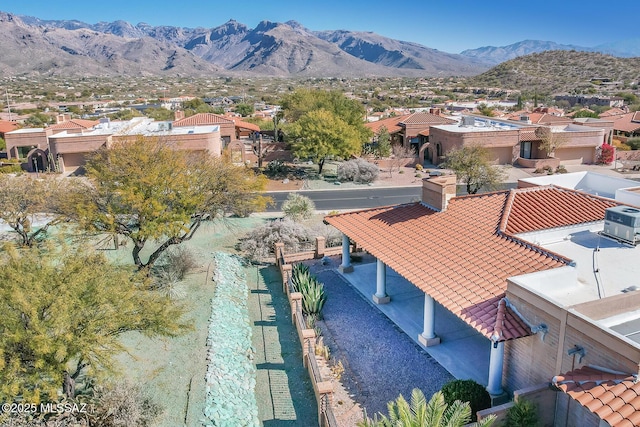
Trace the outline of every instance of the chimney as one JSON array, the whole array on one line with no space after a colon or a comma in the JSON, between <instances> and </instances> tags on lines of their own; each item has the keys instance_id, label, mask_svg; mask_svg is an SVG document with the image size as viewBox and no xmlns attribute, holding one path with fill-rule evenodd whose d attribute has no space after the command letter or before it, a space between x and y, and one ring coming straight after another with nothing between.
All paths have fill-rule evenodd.
<instances>
[{"instance_id":1,"label":"chimney","mask_svg":"<svg viewBox=\"0 0 640 427\"><path fill-rule=\"evenodd\" d=\"M449 200L456 196L457 180L456 175L452 174L450 175L430 176L430 177L423 179L422 198L422 203L423 203L439 211L445 211Z\"/></svg>"},{"instance_id":2,"label":"chimney","mask_svg":"<svg viewBox=\"0 0 640 427\"><path fill-rule=\"evenodd\" d=\"M441 114L441 109L439 108L430 108L429 111L429 113L433 115L440 116Z\"/></svg>"},{"instance_id":3,"label":"chimney","mask_svg":"<svg viewBox=\"0 0 640 427\"><path fill-rule=\"evenodd\" d=\"M183 110L176 110L174 113L174 121L177 121L182 119L186 116L185 115Z\"/></svg>"}]
</instances>

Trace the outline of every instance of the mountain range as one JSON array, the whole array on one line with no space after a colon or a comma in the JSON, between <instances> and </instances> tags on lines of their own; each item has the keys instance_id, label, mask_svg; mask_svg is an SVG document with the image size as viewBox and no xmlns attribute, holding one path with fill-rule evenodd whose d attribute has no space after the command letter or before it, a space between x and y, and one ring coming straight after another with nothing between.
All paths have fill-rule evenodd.
<instances>
[{"instance_id":1,"label":"mountain range","mask_svg":"<svg viewBox=\"0 0 640 427\"><path fill-rule=\"evenodd\" d=\"M221 75L291 77L363 77L386 76L404 77L475 76L488 70L497 64L522 55L551 50L599 51L620 56L640 56L640 43L612 44L604 50L562 45L551 42L529 40L503 47L486 47L464 51L459 54L447 53L415 43L391 39L374 33L343 30L327 31L312 31L295 21L280 23L263 21L252 29L234 20L213 28L189 28L169 26L153 26L143 23L133 25L125 21L105 22L90 24L75 20L46 20L0 12L0 72L6 76L26 75L55 76L162 75L197 76Z\"/></svg>"}]
</instances>

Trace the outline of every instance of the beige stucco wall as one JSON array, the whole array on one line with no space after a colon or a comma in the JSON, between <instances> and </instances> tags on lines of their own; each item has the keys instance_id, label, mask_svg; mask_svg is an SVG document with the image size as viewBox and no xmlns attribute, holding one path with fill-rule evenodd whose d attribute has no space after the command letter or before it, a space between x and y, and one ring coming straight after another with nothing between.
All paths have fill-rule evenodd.
<instances>
[{"instance_id":1,"label":"beige stucco wall","mask_svg":"<svg viewBox=\"0 0 640 427\"><path fill-rule=\"evenodd\" d=\"M18 157L17 147L35 147L43 150L47 150L47 140L44 128L42 131L32 132L20 132L22 131L7 132L5 135L6 148L9 159Z\"/></svg>"},{"instance_id":2,"label":"beige stucco wall","mask_svg":"<svg viewBox=\"0 0 640 427\"><path fill-rule=\"evenodd\" d=\"M551 302L531 291L509 281L507 292L508 299L529 322L535 325L542 323L546 324L549 331L543 340L538 335L507 342L505 346L505 358L504 381L506 388L512 391L542 382L550 382L555 375L562 374L585 365L594 365L631 374L638 373L638 362L640 362L640 348L615 334L601 328L577 309L562 307ZM569 355L567 351L576 345L583 347L586 352L585 357L580 361L578 356ZM620 306L619 302L606 298L601 303L611 307ZM635 297L636 309L640 307L640 293Z\"/></svg>"}]
</instances>

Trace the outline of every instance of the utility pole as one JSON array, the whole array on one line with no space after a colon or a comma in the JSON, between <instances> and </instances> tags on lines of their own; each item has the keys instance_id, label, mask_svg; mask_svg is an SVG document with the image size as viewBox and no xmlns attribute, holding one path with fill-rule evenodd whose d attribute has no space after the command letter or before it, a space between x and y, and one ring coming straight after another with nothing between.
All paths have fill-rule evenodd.
<instances>
[{"instance_id":1,"label":"utility pole","mask_svg":"<svg viewBox=\"0 0 640 427\"><path fill-rule=\"evenodd\" d=\"M12 115L10 107L8 92L6 86L5 88L5 92L7 100L7 107L9 115L9 121L12 121Z\"/></svg>"}]
</instances>

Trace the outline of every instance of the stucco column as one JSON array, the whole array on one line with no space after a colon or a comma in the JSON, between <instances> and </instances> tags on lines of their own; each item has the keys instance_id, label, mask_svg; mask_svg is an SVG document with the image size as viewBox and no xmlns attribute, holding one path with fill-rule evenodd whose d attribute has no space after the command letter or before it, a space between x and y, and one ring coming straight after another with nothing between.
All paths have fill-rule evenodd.
<instances>
[{"instance_id":1,"label":"stucco column","mask_svg":"<svg viewBox=\"0 0 640 427\"><path fill-rule=\"evenodd\" d=\"M423 326L423 332L418 337L419 342L426 347L433 346L440 344L440 338L435 335L435 302L433 298L426 293L425 294L424 303Z\"/></svg>"},{"instance_id":2,"label":"stucco column","mask_svg":"<svg viewBox=\"0 0 640 427\"><path fill-rule=\"evenodd\" d=\"M487 391L493 396L499 395L503 393L502 384L503 365L504 353L504 342L499 342L497 343L491 342L491 346L488 381Z\"/></svg>"},{"instance_id":3,"label":"stucco column","mask_svg":"<svg viewBox=\"0 0 640 427\"><path fill-rule=\"evenodd\" d=\"M386 293L386 266L384 262L377 258L377 265L376 288L376 292L373 296L373 301L377 304L385 304L390 301L390 297Z\"/></svg>"},{"instance_id":4,"label":"stucco column","mask_svg":"<svg viewBox=\"0 0 640 427\"><path fill-rule=\"evenodd\" d=\"M350 260L350 244L349 237L345 234L343 234L342 239L342 262L338 270L344 273L348 273L353 272L353 267Z\"/></svg>"}]
</instances>

